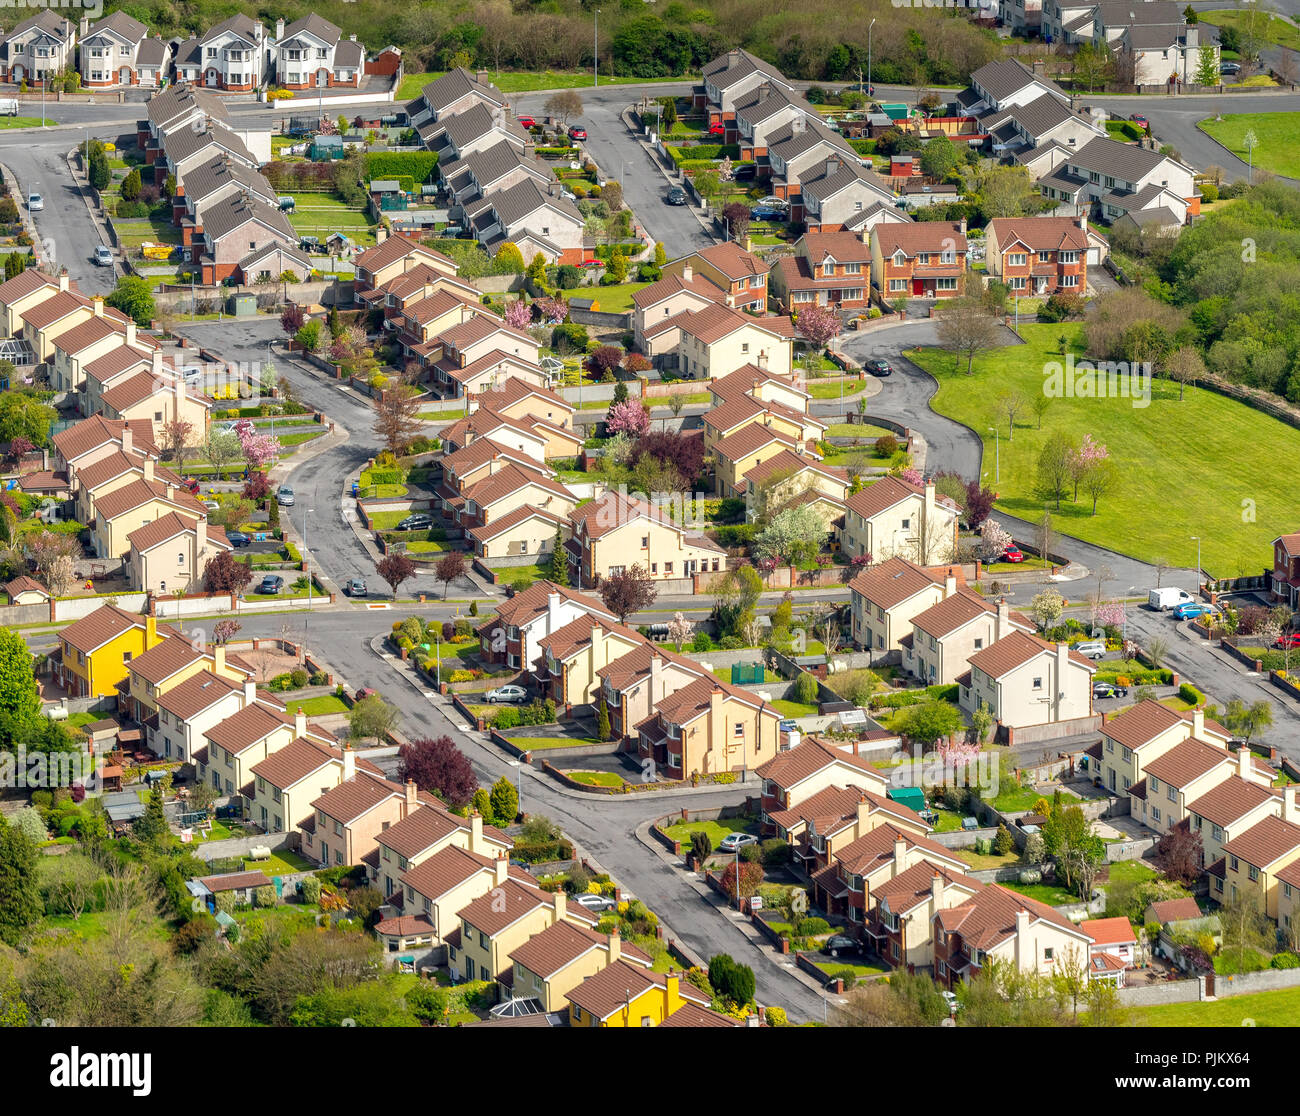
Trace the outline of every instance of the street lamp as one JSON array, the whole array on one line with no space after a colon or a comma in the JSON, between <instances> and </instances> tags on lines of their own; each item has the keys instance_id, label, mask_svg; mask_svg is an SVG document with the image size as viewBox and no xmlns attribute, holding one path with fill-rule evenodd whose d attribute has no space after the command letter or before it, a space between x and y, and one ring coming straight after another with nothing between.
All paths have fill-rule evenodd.
<instances>
[{"instance_id":1,"label":"street lamp","mask_svg":"<svg viewBox=\"0 0 1300 1116\"><path fill-rule=\"evenodd\" d=\"M991 426L987 429L995 433L995 483L1000 484L1000 441L997 426Z\"/></svg>"},{"instance_id":2,"label":"street lamp","mask_svg":"<svg viewBox=\"0 0 1300 1116\"><path fill-rule=\"evenodd\" d=\"M593 87L598 87L598 52L599 48L598 29L598 18L600 13L600 9L594 9L594 39L593 62Z\"/></svg>"},{"instance_id":3,"label":"street lamp","mask_svg":"<svg viewBox=\"0 0 1300 1116\"><path fill-rule=\"evenodd\" d=\"M870 97L874 96L874 92L872 80L872 30L877 19L873 18L869 23L868 34L868 63L867 86L867 96Z\"/></svg>"},{"instance_id":4,"label":"street lamp","mask_svg":"<svg viewBox=\"0 0 1300 1116\"><path fill-rule=\"evenodd\" d=\"M1191 536L1190 539L1197 542L1196 587L1195 585L1196 592L1199 596L1200 589L1201 567L1201 536Z\"/></svg>"},{"instance_id":5,"label":"street lamp","mask_svg":"<svg viewBox=\"0 0 1300 1116\"><path fill-rule=\"evenodd\" d=\"M307 577L308 610L304 622L304 658L306 645L309 635L309 620L312 603L312 578L309 542L309 529L310 519L314 512L314 508L307 508L303 526L304 546L304 567Z\"/></svg>"}]
</instances>

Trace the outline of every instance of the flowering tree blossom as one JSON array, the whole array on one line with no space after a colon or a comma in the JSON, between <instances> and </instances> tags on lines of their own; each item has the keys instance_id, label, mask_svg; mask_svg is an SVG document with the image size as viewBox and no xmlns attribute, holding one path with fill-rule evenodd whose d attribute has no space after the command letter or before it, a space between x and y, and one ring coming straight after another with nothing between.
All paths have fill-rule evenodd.
<instances>
[{"instance_id":1,"label":"flowering tree blossom","mask_svg":"<svg viewBox=\"0 0 1300 1116\"><path fill-rule=\"evenodd\" d=\"M1013 541L1011 535L994 519L985 519L981 527L981 541L979 549L981 559L987 562L998 561Z\"/></svg>"},{"instance_id":2,"label":"flowering tree blossom","mask_svg":"<svg viewBox=\"0 0 1300 1116\"><path fill-rule=\"evenodd\" d=\"M253 469L261 469L273 462L283 449L279 440L269 435L256 433L254 429L239 430L241 449L249 467Z\"/></svg>"},{"instance_id":3,"label":"flowering tree blossom","mask_svg":"<svg viewBox=\"0 0 1300 1116\"><path fill-rule=\"evenodd\" d=\"M1109 459L1109 451L1105 444L1095 441L1090 434L1084 434L1080 444L1069 452L1067 463L1068 472L1074 488L1074 501L1078 500L1078 490L1081 483L1091 470Z\"/></svg>"},{"instance_id":4,"label":"flowering tree blossom","mask_svg":"<svg viewBox=\"0 0 1300 1116\"><path fill-rule=\"evenodd\" d=\"M1094 615L1095 624L1105 627L1121 627L1125 624L1126 616L1126 610L1124 602L1120 600L1115 600L1101 603L1096 609Z\"/></svg>"},{"instance_id":5,"label":"flowering tree blossom","mask_svg":"<svg viewBox=\"0 0 1300 1116\"><path fill-rule=\"evenodd\" d=\"M675 644L679 653L683 644L691 638L694 628L694 624L683 616L682 612L677 612L668 626L669 639Z\"/></svg>"},{"instance_id":6,"label":"flowering tree blossom","mask_svg":"<svg viewBox=\"0 0 1300 1116\"><path fill-rule=\"evenodd\" d=\"M850 561L850 566L855 570L860 570L871 564L872 560L872 553L864 553L853 557Z\"/></svg>"},{"instance_id":7,"label":"flowering tree blossom","mask_svg":"<svg viewBox=\"0 0 1300 1116\"><path fill-rule=\"evenodd\" d=\"M525 330L532 321L532 310L525 300L519 298L506 305L504 319L507 325L516 330Z\"/></svg>"},{"instance_id":8,"label":"flowering tree blossom","mask_svg":"<svg viewBox=\"0 0 1300 1116\"><path fill-rule=\"evenodd\" d=\"M924 476L920 471L910 466L900 471L899 478L909 484L921 488L924 484Z\"/></svg>"},{"instance_id":9,"label":"flowering tree blossom","mask_svg":"<svg viewBox=\"0 0 1300 1116\"><path fill-rule=\"evenodd\" d=\"M815 352L821 350L841 332L842 324L838 311L813 304L800 308L795 323L796 329L800 336L807 344L810 351L808 357L810 364Z\"/></svg>"},{"instance_id":10,"label":"flowering tree blossom","mask_svg":"<svg viewBox=\"0 0 1300 1116\"><path fill-rule=\"evenodd\" d=\"M534 305L541 317L542 321L548 324L556 324L563 321L568 313L568 306L566 301L559 297L545 297L535 301Z\"/></svg>"},{"instance_id":11,"label":"flowering tree blossom","mask_svg":"<svg viewBox=\"0 0 1300 1116\"><path fill-rule=\"evenodd\" d=\"M648 411L639 400L629 399L621 403L615 403L608 410L606 422L608 432L614 434L624 432L635 438L639 438L648 432L650 424L650 416Z\"/></svg>"}]
</instances>

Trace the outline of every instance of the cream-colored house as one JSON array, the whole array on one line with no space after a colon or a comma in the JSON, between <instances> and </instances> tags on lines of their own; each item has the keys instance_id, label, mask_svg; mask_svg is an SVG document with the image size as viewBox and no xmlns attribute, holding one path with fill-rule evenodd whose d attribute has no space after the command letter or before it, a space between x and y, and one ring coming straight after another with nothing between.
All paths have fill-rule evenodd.
<instances>
[{"instance_id":1,"label":"cream-colored house","mask_svg":"<svg viewBox=\"0 0 1300 1116\"><path fill-rule=\"evenodd\" d=\"M912 636L902 638L902 664L905 669L928 685L950 685L966 670L970 657L1015 631L1033 633L1036 627L1029 618L1011 611L1004 597L994 605L972 590L961 588L912 618Z\"/></svg>"},{"instance_id":2,"label":"cream-colored house","mask_svg":"<svg viewBox=\"0 0 1300 1116\"><path fill-rule=\"evenodd\" d=\"M654 714L636 726L639 736L639 753L643 760L652 758L667 778L678 779L692 775L744 770L758 766L775 755L780 744L780 712L760 696L719 681L703 680L690 684L658 703Z\"/></svg>"},{"instance_id":3,"label":"cream-colored house","mask_svg":"<svg viewBox=\"0 0 1300 1116\"><path fill-rule=\"evenodd\" d=\"M745 425L739 432L714 444L711 451L714 462L714 479L715 493L725 498L741 495L747 473L772 457L783 452L797 452L803 447L802 443L770 426L760 423Z\"/></svg>"},{"instance_id":4,"label":"cream-colored house","mask_svg":"<svg viewBox=\"0 0 1300 1116\"><path fill-rule=\"evenodd\" d=\"M375 248L369 249L355 259L357 292L374 290L422 265L454 279L459 267L448 257L411 239L388 235L382 230L378 235L383 237Z\"/></svg>"},{"instance_id":5,"label":"cream-colored house","mask_svg":"<svg viewBox=\"0 0 1300 1116\"><path fill-rule=\"evenodd\" d=\"M792 328L788 318L756 317L715 304L702 309L685 311L649 326L644 335L656 354L675 351L679 369L686 378L707 380L720 378L747 364L754 363L779 375L789 375L792 368Z\"/></svg>"},{"instance_id":6,"label":"cream-colored house","mask_svg":"<svg viewBox=\"0 0 1300 1116\"><path fill-rule=\"evenodd\" d=\"M876 950L897 969L927 969L933 964L935 919L939 912L970 902L984 886L961 871L944 864L923 859L872 890L872 919L867 933L874 938Z\"/></svg>"},{"instance_id":7,"label":"cream-colored house","mask_svg":"<svg viewBox=\"0 0 1300 1116\"><path fill-rule=\"evenodd\" d=\"M302 837L302 854L325 866L356 866L373 862L377 853L379 836L425 806L441 806L436 798L417 789L412 781L402 784L391 781L358 763L351 775L346 772L339 784L312 801L313 816L298 827Z\"/></svg>"},{"instance_id":8,"label":"cream-colored house","mask_svg":"<svg viewBox=\"0 0 1300 1116\"><path fill-rule=\"evenodd\" d=\"M197 778L224 794L243 794L252 801L255 787L252 768L298 738L313 735L318 743L333 743L332 735L308 726L306 717L297 710L292 714L271 704L261 693L255 700L247 703L238 712L209 728L205 733L206 745L195 753Z\"/></svg>"},{"instance_id":9,"label":"cream-colored house","mask_svg":"<svg viewBox=\"0 0 1300 1116\"><path fill-rule=\"evenodd\" d=\"M1300 932L1300 861L1293 861L1275 872L1278 908L1277 915L1278 926L1288 943L1293 947Z\"/></svg>"},{"instance_id":10,"label":"cream-colored house","mask_svg":"<svg viewBox=\"0 0 1300 1116\"><path fill-rule=\"evenodd\" d=\"M757 517L771 516L789 504L807 497L821 497L833 507L838 506L839 514L843 514L849 483L843 472L799 453L786 450L774 454L744 474L746 507Z\"/></svg>"},{"instance_id":11,"label":"cream-colored house","mask_svg":"<svg viewBox=\"0 0 1300 1116\"><path fill-rule=\"evenodd\" d=\"M1129 789L1130 815L1161 834L1188 817L1188 807L1223 782L1234 777L1250 780L1253 774L1250 749L1242 748L1235 756L1224 747L1189 737L1144 766L1144 778Z\"/></svg>"},{"instance_id":12,"label":"cream-colored house","mask_svg":"<svg viewBox=\"0 0 1300 1116\"><path fill-rule=\"evenodd\" d=\"M762 807L765 816L772 811L793 809L814 795L830 787L851 787L882 795L888 790L889 781L879 769L850 752L840 750L816 736L807 736L795 747L780 752L757 769L756 774L763 780Z\"/></svg>"},{"instance_id":13,"label":"cream-colored house","mask_svg":"<svg viewBox=\"0 0 1300 1116\"><path fill-rule=\"evenodd\" d=\"M919 487L896 477L886 476L848 497L844 525L840 531L842 552L849 557L867 555L875 563L894 556L903 557L923 565L951 561L956 551L958 509L945 499L936 499L933 482Z\"/></svg>"},{"instance_id":14,"label":"cream-colored house","mask_svg":"<svg viewBox=\"0 0 1300 1116\"><path fill-rule=\"evenodd\" d=\"M155 753L167 759L178 759L186 763L194 762L195 753L206 745L205 734L213 726L238 712L243 706L257 700L256 683L250 677L241 683L210 671L200 671L157 697L157 725L148 727L150 746Z\"/></svg>"},{"instance_id":15,"label":"cream-colored house","mask_svg":"<svg viewBox=\"0 0 1300 1116\"><path fill-rule=\"evenodd\" d=\"M565 519L572 513L578 498L564 485L535 469L509 464L502 469L467 489L452 501L453 511L459 523L466 528L489 525L521 507L540 508ZM463 505L456 504L463 499Z\"/></svg>"},{"instance_id":16,"label":"cream-colored house","mask_svg":"<svg viewBox=\"0 0 1300 1116\"><path fill-rule=\"evenodd\" d=\"M925 862L951 872L967 871L965 864L953 853L917 831L917 827L905 824L881 815L876 824L861 830L860 835L848 844L837 847L831 858L831 871L818 873L817 892L829 902L831 892L839 892L842 900L839 906L852 922L862 925L866 934L876 939L877 950L886 934L867 916L876 905L876 891L918 864Z\"/></svg>"},{"instance_id":17,"label":"cream-colored house","mask_svg":"<svg viewBox=\"0 0 1300 1116\"><path fill-rule=\"evenodd\" d=\"M1230 903L1253 893L1265 914L1276 920L1279 914L1279 898L1278 873L1300 859L1300 811L1293 793L1283 794L1282 817L1268 816L1223 846L1226 859L1225 894L1217 897Z\"/></svg>"},{"instance_id":18,"label":"cream-colored house","mask_svg":"<svg viewBox=\"0 0 1300 1116\"><path fill-rule=\"evenodd\" d=\"M580 909L569 910L563 890L551 894L509 878L462 909L459 943L449 943L448 964L453 980L508 980L512 967L509 955L532 937L557 922L574 921L589 926L595 922Z\"/></svg>"},{"instance_id":19,"label":"cream-colored house","mask_svg":"<svg viewBox=\"0 0 1300 1116\"><path fill-rule=\"evenodd\" d=\"M187 492L169 481L139 477L95 500L95 518L91 538L95 554L100 557L124 557L129 553L131 533L171 512L178 512L188 518L202 521L206 532L207 509Z\"/></svg>"},{"instance_id":20,"label":"cream-colored house","mask_svg":"<svg viewBox=\"0 0 1300 1116\"><path fill-rule=\"evenodd\" d=\"M254 785L249 817L268 832L282 832L298 829L313 816L312 801L336 786L346 777L353 775L359 763L377 774L380 770L366 761L357 761L352 750L305 735L296 737L250 767Z\"/></svg>"},{"instance_id":21,"label":"cream-colored house","mask_svg":"<svg viewBox=\"0 0 1300 1116\"><path fill-rule=\"evenodd\" d=\"M620 960L650 969L652 959L636 946L623 943L617 930L605 936L582 924L561 920L542 930L509 954L513 969L510 991L514 999L537 999L546 1012L567 1011L569 993L589 977Z\"/></svg>"},{"instance_id":22,"label":"cream-colored house","mask_svg":"<svg viewBox=\"0 0 1300 1116\"><path fill-rule=\"evenodd\" d=\"M544 563L552 553L558 532L563 544L571 529L568 520L544 509L524 505L488 524L471 528L468 534L473 543L475 555L481 558L496 558L527 555L534 556L538 564Z\"/></svg>"},{"instance_id":23,"label":"cream-colored house","mask_svg":"<svg viewBox=\"0 0 1300 1116\"><path fill-rule=\"evenodd\" d=\"M868 566L850 582L852 622L852 638L859 647L871 652L877 661L898 661L901 657L901 640L912 635L912 618L957 591L960 573L956 568L929 570L901 557L892 557L873 566Z\"/></svg>"},{"instance_id":24,"label":"cream-colored house","mask_svg":"<svg viewBox=\"0 0 1300 1116\"><path fill-rule=\"evenodd\" d=\"M462 493L488 477L512 464L540 473L547 477L553 477L555 472L538 457L543 448L543 442L528 435L520 439L523 444L510 444L493 437L474 437L469 443L445 453L442 459L444 485L456 493Z\"/></svg>"},{"instance_id":25,"label":"cream-colored house","mask_svg":"<svg viewBox=\"0 0 1300 1116\"><path fill-rule=\"evenodd\" d=\"M969 661L970 671L958 677L960 707L969 715L985 703L998 726L1007 729L1074 721L1092 716L1092 676L1096 670L1095 663L1061 643L1054 646L1027 632L1014 630L990 646L973 654Z\"/></svg>"},{"instance_id":26,"label":"cream-colored house","mask_svg":"<svg viewBox=\"0 0 1300 1116\"><path fill-rule=\"evenodd\" d=\"M192 591L202 583L208 563L219 554L233 550L224 527L209 525L205 517L193 518L174 512L168 512L127 535L129 548L125 563L128 585L135 590L144 589L156 595Z\"/></svg>"},{"instance_id":27,"label":"cream-colored house","mask_svg":"<svg viewBox=\"0 0 1300 1116\"><path fill-rule=\"evenodd\" d=\"M479 406L487 407L498 414L510 418L544 422L550 426L569 431L573 431L575 407L551 390L517 379L509 379L468 401L471 415Z\"/></svg>"},{"instance_id":28,"label":"cream-colored house","mask_svg":"<svg viewBox=\"0 0 1300 1116\"><path fill-rule=\"evenodd\" d=\"M638 565L652 580L682 578L705 572L719 572L725 568L726 552L700 532L689 531L682 525L674 522L661 510L643 500L613 490L571 512L572 542L569 551L570 573L583 584L596 585L600 578L616 575Z\"/></svg>"},{"instance_id":29,"label":"cream-colored house","mask_svg":"<svg viewBox=\"0 0 1300 1116\"><path fill-rule=\"evenodd\" d=\"M609 714L611 729L615 736L631 736L633 727L649 717L660 701L691 683L712 676L702 665L645 640L636 648L596 671Z\"/></svg>"},{"instance_id":30,"label":"cream-colored house","mask_svg":"<svg viewBox=\"0 0 1300 1116\"><path fill-rule=\"evenodd\" d=\"M638 647L644 642L644 637L620 624L614 624L585 614L538 642L544 656L536 676L558 706L567 708L591 704L597 700L601 681L596 672Z\"/></svg>"},{"instance_id":31,"label":"cream-colored house","mask_svg":"<svg viewBox=\"0 0 1300 1116\"><path fill-rule=\"evenodd\" d=\"M703 416L705 450L710 453L717 443L753 424L762 424L785 435L802 445L823 438L828 426L798 406L791 406L781 398L765 399L764 395L787 395L778 387L772 390L763 390L774 384L755 375L750 391L732 394ZM732 373L726 380L732 380L738 373Z\"/></svg>"},{"instance_id":32,"label":"cream-colored house","mask_svg":"<svg viewBox=\"0 0 1300 1116\"><path fill-rule=\"evenodd\" d=\"M695 274L693 267L685 262L678 273L664 273L660 280L633 293L633 337L636 350L648 356L660 355L671 348L667 341L657 350L647 336L647 331L656 325L684 312L704 309L710 305L726 303L725 293L718 286L703 276Z\"/></svg>"},{"instance_id":33,"label":"cream-colored house","mask_svg":"<svg viewBox=\"0 0 1300 1116\"><path fill-rule=\"evenodd\" d=\"M509 851L513 840L496 827L485 825L481 815L472 811L466 818L453 814L441 804L424 804L377 835L375 855L364 858L369 883L387 897L399 893L407 876L450 847L471 853L480 858L477 871L486 866L490 871L497 859ZM426 885L441 877L446 863L440 862L432 871L434 877L420 876L420 882ZM417 894L436 901L441 894L416 887ZM411 913L408 903L404 905L404 913ZM447 929L459 923L448 923L442 929Z\"/></svg>"},{"instance_id":34,"label":"cream-colored house","mask_svg":"<svg viewBox=\"0 0 1300 1116\"><path fill-rule=\"evenodd\" d=\"M67 292L72 288L68 274L64 271L55 277L30 267L0 285L0 335L7 339L17 335L22 328L24 312L62 291Z\"/></svg>"},{"instance_id":35,"label":"cream-colored house","mask_svg":"<svg viewBox=\"0 0 1300 1116\"><path fill-rule=\"evenodd\" d=\"M618 620L596 597L545 580L536 582L527 589L502 603L495 614L478 627L483 655L487 661L534 672L538 670L543 654L539 644L543 638L565 626L585 612L611 623Z\"/></svg>"},{"instance_id":36,"label":"cream-colored house","mask_svg":"<svg viewBox=\"0 0 1300 1116\"><path fill-rule=\"evenodd\" d=\"M120 346L125 346L144 358L150 358L157 346L156 342L138 334L134 320L121 321L104 313L102 301L94 300L91 307L100 312L75 326L60 333L53 341L50 379L56 390L70 392L82 390L85 380L85 367Z\"/></svg>"},{"instance_id":37,"label":"cream-colored house","mask_svg":"<svg viewBox=\"0 0 1300 1116\"><path fill-rule=\"evenodd\" d=\"M768 275L766 262L752 251L749 242L726 241L695 252L667 263L663 269L663 275L685 277L692 274L707 280L723 294L727 307L762 315L767 310L767 283Z\"/></svg>"},{"instance_id":38,"label":"cream-colored house","mask_svg":"<svg viewBox=\"0 0 1300 1116\"><path fill-rule=\"evenodd\" d=\"M1113 793L1127 795L1129 789L1144 777L1143 765L1157 758L1188 737L1226 746L1231 734L1223 726L1206 719L1202 710L1180 713L1148 699L1107 720L1101 727L1103 749L1100 765L1104 786Z\"/></svg>"},{"instance_id":39,"label":"cream-colored house","mask_svg":"<svg viewBox=\"0 0 1300 1116\"><path fill-rule=\"evenodd\" d=\"M101 397L99 408L109 419L148 421L152 426L156 440L164 441L164 428L175 420L189 425L190 432L186 444L197 446L205 444L213 402L205 397L188 391L182 378L175 376L158 377L152 372L140 371L111 386Z\"/></svg>"},{"instance_id":40,"label":"cream-colored house","mask_svg":"<svg viewBox=\"0 0 1300 1116\"><path fill-rule=\"evenodd\" d=\"M23 312L22 336L31 346L38 362L52 362L57 338L93 318L105 317L125 331L129 319L118 311L106 306L102 297L87 298L70 290L60 292Z\"/></svg>"},{"instance_id":41,"label":"cream-colored house","mask_svg":"<svg viewBox=\"0 0 1300 1116\"><path fill-rule=\"evenodd\" d=\"M1268 816L1281 816L1282 804L1280 791L1270 786L1266 778L1253 776L1250 780L1244 779L1239 774L1220 783L1187 804L1188 821L1191 829L1201 835L1203 863L1208 867L1223 859L1223 846ZM1211 886L1217 899L1222 896L1223 875L1211 875Z\"/></svg>"}]
</instances>

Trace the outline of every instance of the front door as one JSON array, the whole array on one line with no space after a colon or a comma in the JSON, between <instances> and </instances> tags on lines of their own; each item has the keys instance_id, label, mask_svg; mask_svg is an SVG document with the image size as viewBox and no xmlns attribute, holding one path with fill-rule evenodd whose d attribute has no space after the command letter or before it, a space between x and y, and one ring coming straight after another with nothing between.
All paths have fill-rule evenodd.
<instances>
[{"instance_id":1,"label":"front door","mask_svg":"<svg viewBox=\"0 0 1300 1116\"><path fill-rule=\"evenodd\" d=\"M131 71L129 67L124 66L119 69L118 80L119 84L124 85L131 84Z\"/></svg>"},{"instance_id":2,"label":"front door","mask_svg":"<svg viewBox=\"0 0 1300 1116\"><path fill-rule=\"evenodd\" d=\"M327 87L329 83L329 72L327 68L321 67L316 74L316 83L317 87L322 88Z\"/></svg>"},{"instance_id":3,"label":"front door","mask_svg":"<svg viewBox=\"0 0 1300 1116\"><path fill-rule=\"evenodd\" d=\"M913 295L918 296L924 294L924 280L915 276L912 281L912 291Z\"/></svg>"},{"instance_id":4,"label":"front door","mask_svg":"<svg viewBox=\"0 0 1300 1116\"><path fill-rule=\"evenodd\" d=\"M205 84L210 87L217 87L219 78L218 72L214 69L208 69L205 75Z\"/></svg>"}]
</instances>

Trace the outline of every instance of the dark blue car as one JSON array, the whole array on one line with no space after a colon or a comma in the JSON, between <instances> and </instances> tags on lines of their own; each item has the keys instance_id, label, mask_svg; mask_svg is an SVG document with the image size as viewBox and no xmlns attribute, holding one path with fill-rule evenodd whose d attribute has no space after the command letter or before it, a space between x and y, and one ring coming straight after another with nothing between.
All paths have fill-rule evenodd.
<instances>
[{"instance_id":1,"label":"dark blue car","mask_svg":"<svg viewBox=\"0 0 1300 1116\"><path fill-rule=\"evenodd\" d=\"M236 548L249 546L251 542L251 537L245 533L236 531L227 531L227 537L231 544Z\"/></svg>"},{"instance_id":2,"label":"dark blue car","mask_svg":"<svg viewBox=\"0 0 1300 1116\"><path fill-rule=\"evenodd\" d=\"M759 220L780 221L786 219L786 212L780 209L760 206L751 209L750 214L752 220Z\"/></svg>"}]
</instances>

